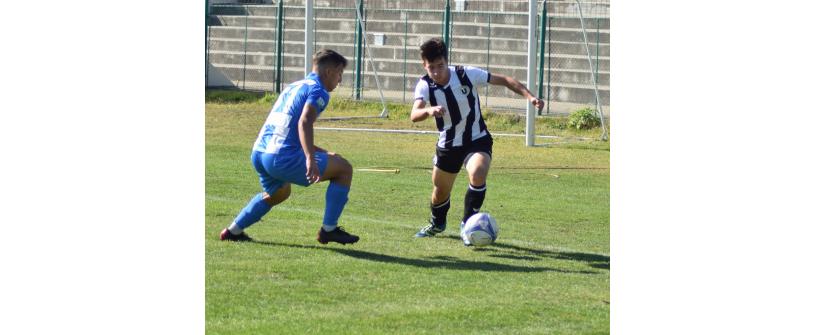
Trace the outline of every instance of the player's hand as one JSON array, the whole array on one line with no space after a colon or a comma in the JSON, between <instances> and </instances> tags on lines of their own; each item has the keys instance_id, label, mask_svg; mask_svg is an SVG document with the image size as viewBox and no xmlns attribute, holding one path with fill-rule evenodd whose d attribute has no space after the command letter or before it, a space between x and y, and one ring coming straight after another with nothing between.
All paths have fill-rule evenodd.
<instances>
[{"instance_id":1,"label":"player's hand","mask_svg":"<svg viewBox=\"0 0 815 335\"><path fill-rule=\"evenodd\" d=\"M544 106L545 104L543 100L536 97L531 97L529 100L529 102L533 104L538 110L541 110Z\"/></svg>"},{"instance_id":2,"label":"player's hand","mask_svg":"<svg viewBox=\"0 0 815 335\"><path fill-rule=\"evenodd\" d=\"M306 158L306 165L307 169L306 173L306 177L309 183L315 183L319 182L321 177L318 166L316 160L312 157Z\"/></svg>"},{"instance_id":3,"label":"player's hand","mask_svg":"<svg viewBox=\"0 0 815 335\"><path fill-rule=\"evenodd\" d=\"M428 116L432 116L438 118L443 116L445 112L445 108L442 106L434 106L427 109Z\"/></svg>"}]
</instances>

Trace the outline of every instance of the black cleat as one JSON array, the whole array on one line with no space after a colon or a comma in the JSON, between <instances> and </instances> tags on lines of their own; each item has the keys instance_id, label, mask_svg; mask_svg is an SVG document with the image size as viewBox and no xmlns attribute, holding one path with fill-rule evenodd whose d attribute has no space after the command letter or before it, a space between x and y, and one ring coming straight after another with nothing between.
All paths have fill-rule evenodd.
<instances>
[{"instance_id":1,"label":"black cleat","mask_svg":"<svg viewBox=\"0 0 815 335\"><path fill-rule=\"evenodd\" d=\"M244 231L240 234L236 235L237 234L233 234L227 229L229 228L225 228L220 234L220 240L223 241L234 241L239 242L252 241L252 238L248 236Z\"/></svg>"},{"instance_id":2,"label":"black cleat","mask_svg":"<svg viewBox=\"0 0 815 335\"><path fill-rule=\"evenodd\" d=\"M344 231L342 227L337 226L333 231L327 232L321 228L320 229L317 236L317 241L322 244L326 244L329 242L334 242L342 244L351 243L351 244L356 243L359 239L359 237L348 233L349 232Z\"/></svg>"}]
</instances>

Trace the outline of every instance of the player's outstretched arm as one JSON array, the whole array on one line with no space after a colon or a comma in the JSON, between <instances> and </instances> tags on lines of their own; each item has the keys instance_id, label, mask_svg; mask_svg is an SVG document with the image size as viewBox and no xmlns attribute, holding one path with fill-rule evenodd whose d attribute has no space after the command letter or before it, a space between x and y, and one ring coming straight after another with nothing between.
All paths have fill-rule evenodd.
<instances>
[{"instance_id":1,"label":"player's outstretched arm","mask_svg":"<svg viewBox=\"0 0 815 335\"><path fill-rule=\"evenodd\" d=\"M544 101L534 96L523 84L512 77L494 74L490 75L489 83L495 85L503 86L524 97L537 108L540 109L544 107Z\"/></svg>"},{"instance_id":2,"label":"player's outstretched arm","mask_svg":"<svg viewBox=\"0 0 815 335\"><path fill-rule=\"evenodd\" d=\"M422 121L426 119L431 116L436 117L441 117L444 113L444 107L440 106L426 107L426 102L421 99L416 99L411 114L411 122L417 122Z\"/></svg>"},{"instance_id":3,"label":"player's outstretched arm","mask_svg":"<svg viewBox=\"0 0 815 335\"><path fill-rule=\"evenodd\" d=\"M314 145L313 132L313 125L317 118L317 110L313 105L306 103L303 109L298 125L300 142L306 157L306 177L310 183L317 183L320 179L320 174L314 155L317 151L317 147Z\"/></svg>"}]
</instances>

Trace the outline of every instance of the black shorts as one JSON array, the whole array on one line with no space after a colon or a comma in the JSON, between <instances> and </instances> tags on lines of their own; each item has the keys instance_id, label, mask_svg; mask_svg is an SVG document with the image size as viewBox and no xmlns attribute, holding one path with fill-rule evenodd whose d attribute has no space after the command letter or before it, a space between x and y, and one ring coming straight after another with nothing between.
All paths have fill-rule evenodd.
<instances>
[{"instance_id":1,"label":"black shorts","mask_svg":"<svg viewBox=\"0 0 815 335\"><path fill-rule=\"evenodd\" d=\"M466 159L472 154L479 152L486 153L491 159L493 142L491 135L489 134L472 142L469 146L465 146L449 148L444 148L436 147L436 154L434 158L434 165L445 172L457 174L460 170Z\"/></svg>"}]
</instances>

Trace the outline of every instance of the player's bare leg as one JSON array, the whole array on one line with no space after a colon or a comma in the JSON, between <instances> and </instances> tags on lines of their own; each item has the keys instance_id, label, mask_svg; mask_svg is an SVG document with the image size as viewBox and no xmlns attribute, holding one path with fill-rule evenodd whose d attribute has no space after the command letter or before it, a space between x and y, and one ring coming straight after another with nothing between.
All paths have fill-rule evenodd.
<instances>
[{"instance_id":1,"label":"player's bare leg","mask_svg":"<svg viewBox=\"0 0 815 335\"><path fill-rule=\"evenodd\" d=\"M338 225L338 221L341 214L347 201L353 176L353 169L350 163L338 154L329 153L327 166L320 180L329 180L330 183L326 192L326 205L322 228L319 230L317 238L318 242L325 244L329 242L335 242L343 244L357 242L360 237L347 233L344 229Z\"/></svg>"},{"instance_id":2,"label":"player's bare leg","mask_svg":"<svg viewBox=\"0 0 815 335\"><path fill-rule=\"evenodd\" d=\"M488 174L491 162L490 156L482 152L478 152L473 154L467 162L465 166L468 173L469 181L471 185L482 185L486 183L487 174Z\"/></svg>"},{"instance_id":3,"label":"player's bare leg","mask_svg":"<svg viewBox=\"0 0 815 335\"><path fill-rule=\"evenodd\" d=\"M432 174L433 189L431 197L431 202L433 205L437 205L449 199L452 188L456 178L457 174L447 172L434 166Z\"/></svg>"},{"instance_id":4,"label":"player's bare leg","mask_svg":"<svg viewBox=\"0 0 815 335\"><path fill-rule=\"evenodd\" d=\"M447 212L450 207L450 194L457 175L457 174L447 172L434 166L432 177L432 181L434 186L431 196L431 218L429 224L414 235L417 237L431 237L446 230L446 224Z\"/></svg>"},{"instance_id":5,"label":"player's bare leg","mask_svg":"<svg viewBox=\"0 0 815 335\"><path fill-rule=\"evenodd\" d=\"M262 200L270 206L274 206L281 203L287 199L288 199L291 193L291 183L286 183L278 189L274 194L270 195L264 191Z\"/></svg>"},{"instance_id":6,"label":"player's bare leg","mask_svg":"<svg viewBox=\"0 0 815 335\"><path fill-rule=\"evenodd\" d=\"M344 186L350 187L352 182L353 174L353 167L347 160L340 155L335 153L328 153L329 160L326 168L320 180L329 180L332 182L336 182Z\"/></svg>"}]
</instances>

